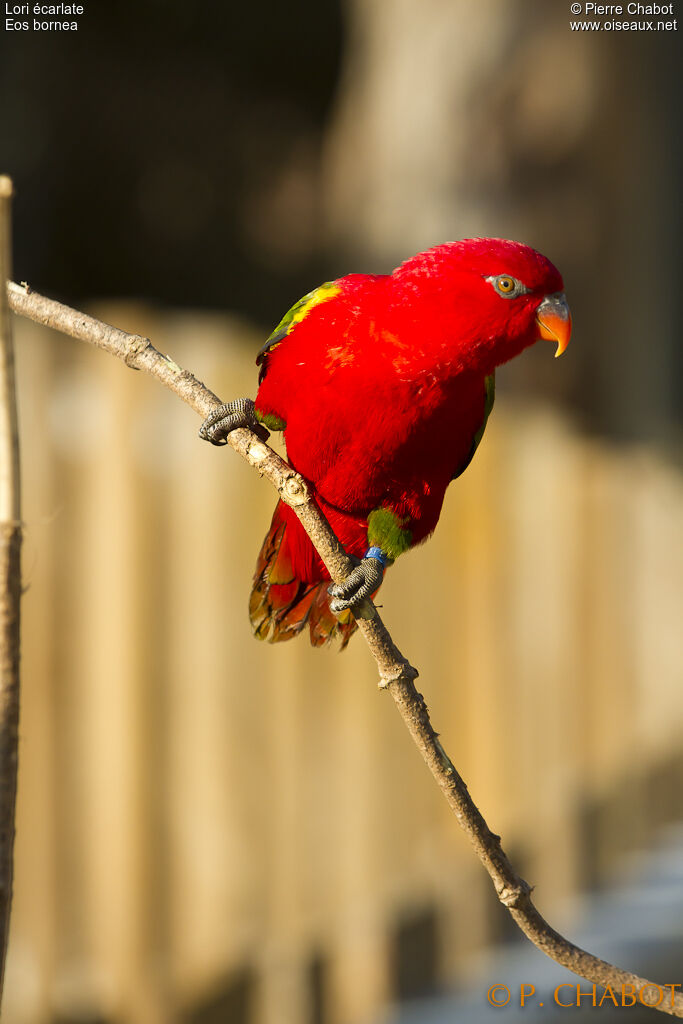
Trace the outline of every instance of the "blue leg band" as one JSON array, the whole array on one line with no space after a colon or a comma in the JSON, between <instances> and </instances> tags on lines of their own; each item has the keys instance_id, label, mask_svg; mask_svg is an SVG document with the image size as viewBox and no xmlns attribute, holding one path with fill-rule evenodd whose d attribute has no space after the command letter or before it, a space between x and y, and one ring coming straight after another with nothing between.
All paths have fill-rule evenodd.
<instances>
[{"instance_id":1,"label":"blue leg band","mask_svg":"<svg viewBox=\"0 0 683 1024\"><path fill-rule=\"evenodd\" d=\"M376 546L371 546L366 552L363 557L365 559L370 558L374 558L382 564L383 569L385 569L389 563L388 557L382 550L382 549Z\"/></svg>"}]
</instances>

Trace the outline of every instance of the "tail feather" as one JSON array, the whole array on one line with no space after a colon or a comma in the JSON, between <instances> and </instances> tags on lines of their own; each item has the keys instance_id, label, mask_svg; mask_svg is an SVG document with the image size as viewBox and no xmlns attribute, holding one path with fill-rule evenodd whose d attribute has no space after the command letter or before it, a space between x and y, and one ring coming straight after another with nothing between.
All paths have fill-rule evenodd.
<instances>
[{"instance_id":1,"label":"tail feather","mask_svg":"<svg viewBox=\"0 0 683 1024\"><path fill-rule=\"evenodd\" d=\"M278 502L271 525L258 557L249 607L250 619L255 636L273 643L288 640L302 632L305 626L309 626L311 644L317 648L339 637L343 650L356 628L355 620L351 612L345 612L339 620L330 610L328 592L329 580L301 581L295 574L292 556L292 542L301 543L301 538L290 536L300 524L287 521L285 507Z\"/></svg>"},{"instance_id":2,"label":"tail feather","mask_svg":"<svg viewBox=\"0 0 683 1024\"><path fill-rule=\"evenodd\" d=\"M317 588L317 593L311 610L310 625L310 634L311 644L315 647L319 647L328 642L333 634L339 637L341 641L340 650L345 648L357 627L355 619L349 610L343 611L338 618L330 610L327 583Z\"/></svg>"},{"instance_id":3,"label":"tail feather","mask_svg":"<svg viewBox=\"0 0 683 1024\"><path fill-rule=\"evenodd\" d=\"M306 587L299 583L299 590L292 601L275 616L274 623L275 627L273 635L269 638L271 642L280 642L298 635L309 620L312 605L315 599L318 585L313 584Z\"/></svg>"}]
</instances>

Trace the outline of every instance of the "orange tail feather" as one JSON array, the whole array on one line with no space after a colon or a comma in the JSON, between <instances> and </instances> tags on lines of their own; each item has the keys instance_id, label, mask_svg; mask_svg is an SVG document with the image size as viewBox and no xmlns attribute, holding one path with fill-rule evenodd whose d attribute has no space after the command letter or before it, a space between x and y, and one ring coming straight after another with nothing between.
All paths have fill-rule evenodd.
<instances>
[{"instance_id":1,"label":"orange tail feather","mask_svg":"<svg viewBox=\"0 0 683 1024\"><path fill-rule=\"evenodd\" d=\"M311 644L317 648L339 637L343 650L357 627L351 612L345 612L339 620L330 610L327 589L330 581L303 582L296 577L292 564L292 555L287 531L293 529L283 520L282 503L277 504L271 525L258 557L249 607L250 620L256 637L273 643L288 640L302 632L305 626L309 626Z\"/></svg>"}]
</instances>

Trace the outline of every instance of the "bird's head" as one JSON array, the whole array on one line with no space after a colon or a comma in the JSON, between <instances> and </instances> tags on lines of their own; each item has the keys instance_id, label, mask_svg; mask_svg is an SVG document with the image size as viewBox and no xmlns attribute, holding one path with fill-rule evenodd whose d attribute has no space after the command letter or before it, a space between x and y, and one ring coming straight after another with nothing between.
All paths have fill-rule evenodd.
<instances>
[{"instance_id":1,"label":"bird's head","mask_svg":"<svg viewBox=\"0 0 683 1024\"><path fill-rule=\"evenodd\" d=\"M556 357L563 353L569 343L571 332L571 317L560 273L546 257L528 246L512 241L488 238L476 238L440 245L404 263L394 274L416 295L424 296L437 314L464 364L479 365L487 371L511 358L539 339L556 341Z\"/></svg>"}]
</instances>

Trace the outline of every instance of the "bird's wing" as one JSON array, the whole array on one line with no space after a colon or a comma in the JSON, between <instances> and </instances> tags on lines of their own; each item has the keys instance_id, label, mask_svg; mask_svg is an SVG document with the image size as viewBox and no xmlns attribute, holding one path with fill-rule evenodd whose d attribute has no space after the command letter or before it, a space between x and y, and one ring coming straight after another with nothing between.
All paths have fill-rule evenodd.
<instances>
[{"instance_id":1,"label":"bird's wing","mask_svg":"<svg viewBox=\"0 0 683 1024\"><path fill-rule=\"evenodd\" d=\"M323 284L305 295L287 312L261 348L256 359L256 364L260 366L259 383L263 380L267 369L267 358L270 352L281 343L306 316L311 309L323 302L327 301L340 293L341 285L336 281L322 283Z\"/></svg>"},{"instance_id":2,"label":"bird's wing","mask_svg":"<svg viewBox=\"0 0 683 1024\"><path fill-rule=\"evenodd\" d=\"M467 468L471 462L484 434L489 416L492 410L495 399L495 372L485 377L485 402L483 419L481 424L473 439L471 448L465 461L458 467L453 475L452 479L459 477Z\"/></svg>"}]
</instances>

